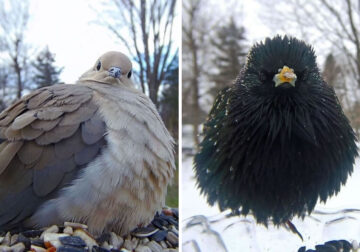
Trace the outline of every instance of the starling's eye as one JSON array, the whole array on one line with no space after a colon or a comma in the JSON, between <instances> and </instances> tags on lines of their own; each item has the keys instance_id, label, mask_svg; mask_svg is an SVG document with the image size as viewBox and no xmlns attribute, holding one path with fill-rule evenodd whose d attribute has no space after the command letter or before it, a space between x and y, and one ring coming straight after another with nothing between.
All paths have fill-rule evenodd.
<instances>
[{"instance_id":1,"label":"starling's eye","mask_svg":"<svg viewBox=\"0 0 360 252\"><path fill-rule=\"evenodd\" d=\"M101 62L99 61L97 65L96 69L99 71L101 67Z\"/></svg>"},{"instance_id":2,"label":"starling's eye","mask_svg":"<svg viewBox=\"0 0 360 252\"><path fill-rule=\"evenodd\" d=\"M264 70L263 70L259 72L259 77L260 81L264 82L265 81L268 79L269 74Z\"/></svg>"},{"instance_id":3,"label":"starling's eye","mask_svg":"<svg viewBox=\"0 0 360 252\"><path fill-rule=\"evenodd\" d=\"M307 68L306 68L301 72L299 74L299 79L304 80L306 80L308 77L309 73L309 69Z\"/></svg>"},{"instance_id":4,"label":"starling's eye","mask_svg":"<svg viewBox=\"0 0 360 252\"><path fill-rule=\"evenodd\" d=\"M132 75L132 70L130 70L127 76L129 79Z\"/></svg>"}]
</instances>

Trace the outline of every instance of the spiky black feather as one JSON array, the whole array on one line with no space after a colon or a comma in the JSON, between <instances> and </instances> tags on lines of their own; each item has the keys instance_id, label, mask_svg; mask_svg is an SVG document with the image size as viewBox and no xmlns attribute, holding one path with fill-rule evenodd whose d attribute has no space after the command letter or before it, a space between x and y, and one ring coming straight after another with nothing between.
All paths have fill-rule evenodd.
<instances>
[{"instance_id":1,"label":"spiky black feather","mask_svg":"<svg viewBox=\"0 0 360 252\"><path fill-rule=\"evenodd\" d=\"M194 159L196 175L199 187L206 196L211 205L218 203L221 210L233 209L246 216L250 210L258 222L266 225L270 219L276 224L284 223L296 215L302 217L313 210L318 199L325 201L331 196L339 192L341 185L345 183L353 168L354 160L357 155L356 137L346 117L343 112L333 89L322 80L316 62L316 57L313 49L302 41L292 38L278 36L255 45L249 53L246 65L232 87L226 89L220 92L204 126L204 138L200 145L200 150ZM272 78L285 65L293 69L297 77L295 88L275 88Z\"/></svg>"}]
</instances>

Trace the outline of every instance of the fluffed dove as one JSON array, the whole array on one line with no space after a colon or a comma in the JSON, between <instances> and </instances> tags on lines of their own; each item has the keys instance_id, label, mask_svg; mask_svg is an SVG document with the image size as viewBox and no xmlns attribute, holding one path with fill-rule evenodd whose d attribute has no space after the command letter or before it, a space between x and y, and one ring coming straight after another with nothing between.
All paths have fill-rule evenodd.
<instances>
[{"instance_id":1,"label":"fluffed dove","mask_svg":"<svg viewBox=\"0 0 360 252\"><path fill-rule=\"evenodd\" d=\"M173 140L163 123L154 105L148 97L136 89L131 81L132 65L129 59L121 52L108 52L101 56L90 70L83 74L75 85L57 85L41 88L27 95L2 112L0 115L1 137L3 141L0 146L0 229L8 229L21 225L32 227L42 227L54 224L61 224L65 221L76 221L86 223L90 231L96 234L111 230L124 234L139 226L148 224L156 213L164 204L167 187L174 173Z\"/></svg>"}]
</instances>

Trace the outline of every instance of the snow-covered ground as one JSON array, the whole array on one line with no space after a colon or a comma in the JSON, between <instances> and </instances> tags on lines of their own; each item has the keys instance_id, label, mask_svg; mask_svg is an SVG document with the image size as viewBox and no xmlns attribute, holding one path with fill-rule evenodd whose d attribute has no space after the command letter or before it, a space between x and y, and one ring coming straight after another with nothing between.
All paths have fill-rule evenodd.
<instances>
[{"instance_id":1,"label":"snow-covered ground","mask_svg":"<svg viewBox=\"0 0 360 252\"><path fill-rule=\"evenodd\" d=\"M212 207L207 204L206 200L195 186L195 181L192 166L193 156L183 152L182 169L182 202L181 206L182 220L182 247L184 252L213 251L219 252L226 251L263 252L263 251L286 252L296 251L302 246L309 248L314 248L315 244L321 244L327 241L345 239L349 241L354 240L358 242L360 237L360 159L357 160L353 174L342 188L339 194L333 197L324 204L318 203L314 211L310 216L306 216L303 220L295 218L292 221L304 237L303 243L299 237L282 227L278 228L271 226L267 228L261 225L257 225L251 216L245 217L238 217L224 218L228 212L220 213L217 206ZM192 148L191 127L186 125L183 129L183 147L188 150Z\"/></svg>"}]
</instances>

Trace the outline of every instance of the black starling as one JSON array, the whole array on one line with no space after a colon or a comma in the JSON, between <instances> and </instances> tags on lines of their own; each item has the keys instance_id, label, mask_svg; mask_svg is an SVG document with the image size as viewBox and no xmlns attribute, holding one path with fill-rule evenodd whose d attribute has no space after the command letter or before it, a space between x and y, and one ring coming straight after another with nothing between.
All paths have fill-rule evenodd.
<instances>
[{"instance_id":1,"label":"black starling","mask_svg":"<svg viewBox=\"0 0 360 252\"><path fill-rule=\"evenodd\" d=\"M245 215L251 212L258 223L266 224L271 221L276 225L286 223L294 216L304 217L306 213L311 213L318 199L324 202L333 195L339 192L341 185L346 183L348 176L352 173L354 161L357 155L356 136L343 112L333 89L322 78L316 63L316 57L312 47L295 38L277 36L254 45L249 53L246 65L232 86L221 91L216 99L207 121L204 126L204 138L200 145L200 150L195 157L195 170L199 188L211 205L218 203L221 210L230 209L235 213Z\"/></svg>"}]
</instances>

